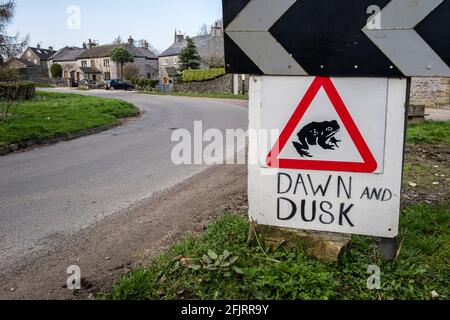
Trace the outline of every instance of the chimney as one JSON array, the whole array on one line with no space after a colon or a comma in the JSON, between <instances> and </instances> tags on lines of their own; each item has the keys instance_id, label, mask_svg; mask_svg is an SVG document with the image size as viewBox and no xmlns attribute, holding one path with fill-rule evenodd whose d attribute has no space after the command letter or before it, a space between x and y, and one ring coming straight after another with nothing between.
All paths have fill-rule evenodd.
<instances>
[{"instance_id":1,"label":"chimney","mask_svg":"<svg viewBox=\"0 0 450 320\"><path fill-rule=\"evenodd\" d=\"M180 31L176 32L178 31L175 31L175 43L176 43L184 41L184 36L183 33L182 35Z\"/></svg>"},{"instance_id":2,"label":"chimney","mask_svg":"<svg viewBox=\"0 0 450 320\"><path fill-rule=\"evenodd\" d=\"M87 46L88 49L90 49L99 45L97 41L96 43L95 39L94 41L91 39L89 39Z\"/></svg>"},{"instance_id":3,"label":"chimney","mask_svg":"<svg viewBox=\"0 0 450 320\"><path fill-rule=\"evenodd\" d=\"M51 46L49 46L48 49L50 51L54 51L54 48Z\"/></svg>"},{"instance_id":4,"label":"chimney","mask_svg":"<svg viewBox=\"0 0 450 320\"><path fill-rule=\"evenodd\" d=\"M42 48L41 47L40 43L38 43L36 47L38 49Z\"/></svg>"},{"instance_id":5,"label":"chimney","mask_svg":"<svg viewBox=\"0 0 450 320\"><path fill-rule=\"evenodd\" d=\"M86 42L83 42L82 46L84 50L87 50L87 46Z\"/></svg>"},{"instance_id":6,"label":"chimney","mask_svg":"<svg viewBox=\"0 0 450 320\"><path fill-rule=\"evenodd\" d=\"M220 24L216 22L214 26L212 26L212 36L214 37L221 36L223 32L222 28Z\"/></svg>"},{"instance_id":7,"label":"chimney","mask_svg":"<svg viewBox=\"0 0 450 320\"><path fill-rule=\"evenodd\" d=\"M134 40L131 35L128 39L128 43L129 45L133 45L134 44Z\"/></svg>"},{"instance_id":8,"label":"chimney","mask_svg":"<svg viewBox=\"0 0 450 320\"><path fill-rule=\"evenodd\" d=\"M148 49L149 48L149 44L148 41L144 40L142 43L142 48Z\"/></svg>"}]
</instances>

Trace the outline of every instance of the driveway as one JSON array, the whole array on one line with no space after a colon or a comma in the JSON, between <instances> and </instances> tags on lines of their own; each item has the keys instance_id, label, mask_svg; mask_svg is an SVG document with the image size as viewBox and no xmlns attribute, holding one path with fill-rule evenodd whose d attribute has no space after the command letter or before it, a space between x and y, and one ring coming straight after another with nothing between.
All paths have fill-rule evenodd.
<instances>
[{"instance_id":1,"label":"driveway","mask_svg":"<svg viewBox=\"0 0 450 320\"><path fill-rule=\"evenodd\" d=\"M139 93L95 91L84 94L117 98L133 103L144 111L143 117L128 121L125 125L106 132L55 145L39 147L33 150L0 157L0 166L2 173L0 177L0 280L2 271L26 260L28 256L40 249L50 249L64 235L74 233L89 226L158 192L171 187L207 169L206 165L189 165L175 166L171 160L171 152L174 145L170 140L174 128L186 128L192 132L194 121L203 121L204 129L215 128L222 130L229 129L247 128L248 122L246 102L242 101L144 95Z\"/></svg>"}]
</instances>

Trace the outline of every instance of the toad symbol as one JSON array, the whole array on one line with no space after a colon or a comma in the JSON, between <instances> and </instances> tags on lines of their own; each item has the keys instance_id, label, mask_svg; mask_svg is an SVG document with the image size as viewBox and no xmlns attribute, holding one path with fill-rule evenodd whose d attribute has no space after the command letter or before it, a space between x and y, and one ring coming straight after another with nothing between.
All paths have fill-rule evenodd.
<instances>
[{"instance_id":1,"label":"toad symbol","mask_svg":"<svg viewBox=\"0 0 450 320\"><path fill-rule=\"evenodd\" d=\"M321 123L313 122L305 126L297 135L299 139L299 142L293 142L294 146L301 157L313 157L308 151L310 146L318 145L326 150L335 150L336 146L338 149L339 147L338 143L342 141L336 139L335 136L340 130L340 127L337 121L326 121Z\"/></svg>"}]
</instances>

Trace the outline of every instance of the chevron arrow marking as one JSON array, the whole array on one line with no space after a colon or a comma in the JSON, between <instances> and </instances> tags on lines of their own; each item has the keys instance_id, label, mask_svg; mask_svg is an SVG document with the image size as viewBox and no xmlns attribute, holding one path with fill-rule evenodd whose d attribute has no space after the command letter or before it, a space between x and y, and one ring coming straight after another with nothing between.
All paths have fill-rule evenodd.
<instances>
[{"instance_id":1,"label":"chevron arrow marking","mask_svg":"<svg viewBox=\"0 0 450 320\"><path fill-rule=\"evenodd\" d=\"M417 25L441 4L445 0L392 0L389 4L374 17L368 23L362 30L369 38L396 66L406 76L414 76L419 74L426 76L435 76L437 75L450 77L450 68L424 40L414 29ZM374 29L370 27L373 25L373 19L381 19L381 27Z\"/></svg>"},{"instance_id":2,"label":"chevron arrow marking","mask_svg":"<svg viewBox=\"0 0 450 320\"><path fill-rule=\"evenodd\" d=\"M306 71L299 64L280 44L270 33L269 30L298 0L251 0L225 30L228 35L261 70L264 74L295 75L307 75Z\"/></svg>"}]
</instances>

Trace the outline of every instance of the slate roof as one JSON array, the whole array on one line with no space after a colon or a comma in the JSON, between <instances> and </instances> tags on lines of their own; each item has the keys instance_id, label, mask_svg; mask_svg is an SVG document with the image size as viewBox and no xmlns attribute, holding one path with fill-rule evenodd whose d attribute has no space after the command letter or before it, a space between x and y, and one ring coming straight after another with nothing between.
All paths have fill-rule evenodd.
<instances>
[{"instance_id":1,"label":"slate roof","mask_svg":"<svg viewBox=\"0 0 450 320\"><path fill-rule=\"evenodd\" d=\"M32 47L28 47L40 58L38 59L44 60L48 60L52 55L56 53L56 51L52 50L36 48Z\"/></svg>"},{"instance_id":2,"label":"slate roof","mask_svg":"<svg viewBox=\"0 0 450 320\"><path fill-rule=\"evenodd\" d=\"M109 57L114 49L121 47L126 49L136 58L158 59L157 58L156 54L150 50L146 48L142 48L127 44L122 44L118 45L115 44L111 45L105 45L93 47L82 52L78 57L78 59L85 59L96 58Z\"/></svg>"},{"instance_id":3,"label":"slate roof","mask_svg":"<svg viewBox=\"0 0 450 320\"><path fill-rule=\"evenodd\" d=\"M158 56L160 57L175 56L179 55L182 49L186 47L187 43L187 39L183 39L185 40L175 42L167 49ZM208 40L212 38L212 36L210 35L206 35L202 36L198 36L190 38L194 41L194 42L197 47L198 48L203 47Z\"/></svg>"},{"instance_id":4,"label":"slate roof","mask_svg":"<svg viewBox=\"0 0 450 320\"><path fill-rule=\"evenodd\" d=\"M203 56L215 55L216 56L224 56L224 40L223 35L219 36L215 36L211 34L209 35L198 36L190 38L194 41L200 55ZM184 40L175 42L167 49L159 55L159 57L178 56L183 48L185 48L187 44L187 40L185 38Z\"/></svg>"},{"instance_id":5,"label":"slate roof","mask_svg":"<svg viewBox=\"0 0 450 320\"><path fill-rule=\"evenodd\" d=\"M27 67L35 67L36 65L29 61L25 59L21 58L14 58L14 60L18 61L23 64Z\"/></svg>"},{"instance_id":6,"label":"slate roof","mask_svg":"<svg viewBox=\"0 0 450 320\"><path fill-rule=\"evenodd\" d=\"M9 60L8 60L6 64L8 65L12 65L15 62L22 65L23 67L24 68L39 67L41 66L36 65L29 61L25 59L21 58L13 58ZM21 67L14 67L20 69L21 69Z\"/></svg>"},{"instance_id":7,"label":"slate roof","mask_svg":"<svg viewBox=\"0 0 450 320\"><path fill-rule=\"evenodd\" d=\"M53 55L49 58L56 62L75 61L78 57L84 50L84 49L76 47L70 47L66 46L58 51Z\"/></svg>"},{"instance_id":8,"label":"slate roof","mask_svg":"<svg viewBox=\"0 0 450 320\"><path fill-rule=\"evenodd\" d=\"M99 74L101 73L97 68L93 67L81 67L79 68L83 73L88 74Z\"/></svg>"},{"instance_id":9,"label":"slate roof","mask_svg":"<svg viewBox=\"0 0 450 320\"><path fill-rule=\"evenodd\" d=\"M166 72L169 77L175 77L179 75L179 73L177 69L173 67L165 67Z\"/></svg>"}]
</instances>

